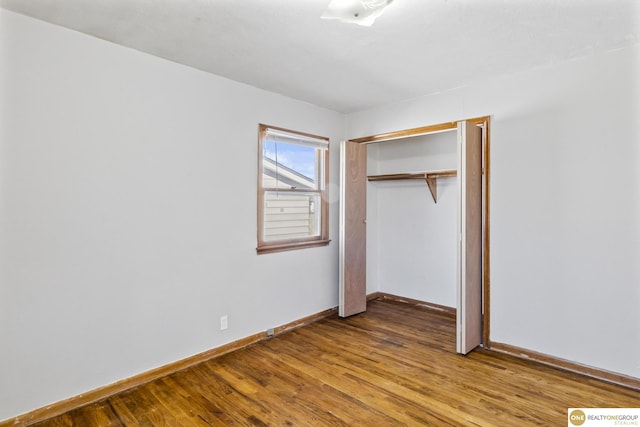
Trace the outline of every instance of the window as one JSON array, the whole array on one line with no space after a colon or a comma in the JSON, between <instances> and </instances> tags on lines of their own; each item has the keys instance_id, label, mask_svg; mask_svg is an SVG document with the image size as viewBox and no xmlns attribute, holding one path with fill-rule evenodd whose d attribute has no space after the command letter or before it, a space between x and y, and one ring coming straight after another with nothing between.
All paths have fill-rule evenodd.
<instances>
[{"instance_id":1,"label":"window","mask_svg":"<svg viewBox=\"0 0 640 427\"><path fill-rule=\"evenodd\" d=\"M264 253L325 245L329 243L328 236L328 211L327 192L329 139L260 124L259 129L258 213L258 253Z\"/></svg>"}]
</instances>

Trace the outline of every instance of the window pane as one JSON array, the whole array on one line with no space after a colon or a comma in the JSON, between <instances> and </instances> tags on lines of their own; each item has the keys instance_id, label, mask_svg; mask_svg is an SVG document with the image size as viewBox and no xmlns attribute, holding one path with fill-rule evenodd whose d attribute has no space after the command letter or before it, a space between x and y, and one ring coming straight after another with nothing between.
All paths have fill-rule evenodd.
<instances>
[{"instance_id":1,"label":"window pane","mask_svg":"<svg viewBox=\"0 0 640 427\"><path fill-rule=\"evenodd\" d=\"M260 146L258 172L258 254L326 245L329 241L326 213L329 205L325 198L328 181L326 173L330 139L313 135L259 124L259 142Z\"/></svg>"},{"instance_id":2,"label":"window pane","mask_svg":"<svg viewBox=\"0 0 640 427\"><path fill-rule=\"evenodd\" d=\"M317 178L317 155L320 150L313 147L287 143L273 140L263 140L263 188L308 189L318 189Z\"/></svg>"},{"instance_id":3,"label":"window pane","mask_svg":"<svg viewBox=\"0 0 640 427\"><path fill-rule=\"evenodd\" d=\"M264 241L270 241L320 236L320 217L319 213L320 201L319 193L307 193L275 192L265 192L264 205Z\"/></svg>"}]
</instances>

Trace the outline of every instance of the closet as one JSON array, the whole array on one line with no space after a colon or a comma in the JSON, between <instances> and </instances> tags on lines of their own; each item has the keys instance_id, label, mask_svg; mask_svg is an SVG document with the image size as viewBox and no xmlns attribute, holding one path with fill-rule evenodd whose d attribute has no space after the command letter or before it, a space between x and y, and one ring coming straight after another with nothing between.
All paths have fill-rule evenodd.
<instances>
[{"instance_id":1,"label":"closet","mask_svg":"<svg viewBox=\"0 0 640 427\"><path fill-rule=\"evenodd\" d=\"M444 132L410 137L367 145L367 268L368 288L381 289L386 293L448 307L456 307L456 271L457 249L455 244L457 215L457 159L456 129Z\"/></svg>"},{"instance_id":2,"label":"closet","mask_svg":"<svg viewBox=\"0 0 640 427\"><path fill-rule=\"evenodd\" d=\"M345 317L366 311L367 272L373 288L405 297L456 308L457 328L457 351L465 354L483 342L483 308L488 308L488 212L486 200L488 196L488 117L399 131L346 141L341 146L340 275L340 316ZM488 326L488 310L484 310L484 327ZM369 249L371 253L367 257L367 232L370 236ZM367 231L367 218L373 226ZM484 330L484 339L488 340L488 330Z\"/></svg>"}]
</instances>

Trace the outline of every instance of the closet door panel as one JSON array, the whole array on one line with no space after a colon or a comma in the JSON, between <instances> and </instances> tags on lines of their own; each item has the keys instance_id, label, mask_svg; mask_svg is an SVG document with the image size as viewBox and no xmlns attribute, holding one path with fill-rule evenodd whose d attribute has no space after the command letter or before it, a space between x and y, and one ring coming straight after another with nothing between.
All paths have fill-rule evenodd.
<instances>
[{"instance_id":1,"label":"closet door panel","mask_svg":"<svg viewBox=\"0 0 640 427\"><path fill-rule=\"evenodd\" d=\"M340 236L340 279L339 316L345 317L366 311L366 201L367 167L366 145L352 142L344 141L341 147Z\"/></svg>"},{"instance_id":2,"label":"closet door panel","mask_svg":"<svg viewBox=\"0 0 640 427\"><path fill-rule=\"evenodd\" d=\"M459 188L460 192L459 221L459 282L457 316L457 352L465 354L481 344L482 336L482 131L480 127L463 121L458 124L458 129L460 142L459 149Z\"/></svg>"}]
</instances>

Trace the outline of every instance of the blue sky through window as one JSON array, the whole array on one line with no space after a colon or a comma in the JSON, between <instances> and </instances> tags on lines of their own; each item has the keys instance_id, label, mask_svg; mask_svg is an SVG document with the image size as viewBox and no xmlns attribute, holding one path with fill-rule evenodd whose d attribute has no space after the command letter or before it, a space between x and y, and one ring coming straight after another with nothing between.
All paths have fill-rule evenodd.
<instances>
[{"instance_id":1,"label":"blue sky through window","mask_svg":"<svg viewBox=\"0 0 640 427\"><path fill-rule=\"evenodd\" d=\"M312 147L269 140L263 141L264 156L277 162L315 181L316 157L316 149ZM277 159L276 156L276 147L277 149Z\"/></svg>"}]
</instances>

